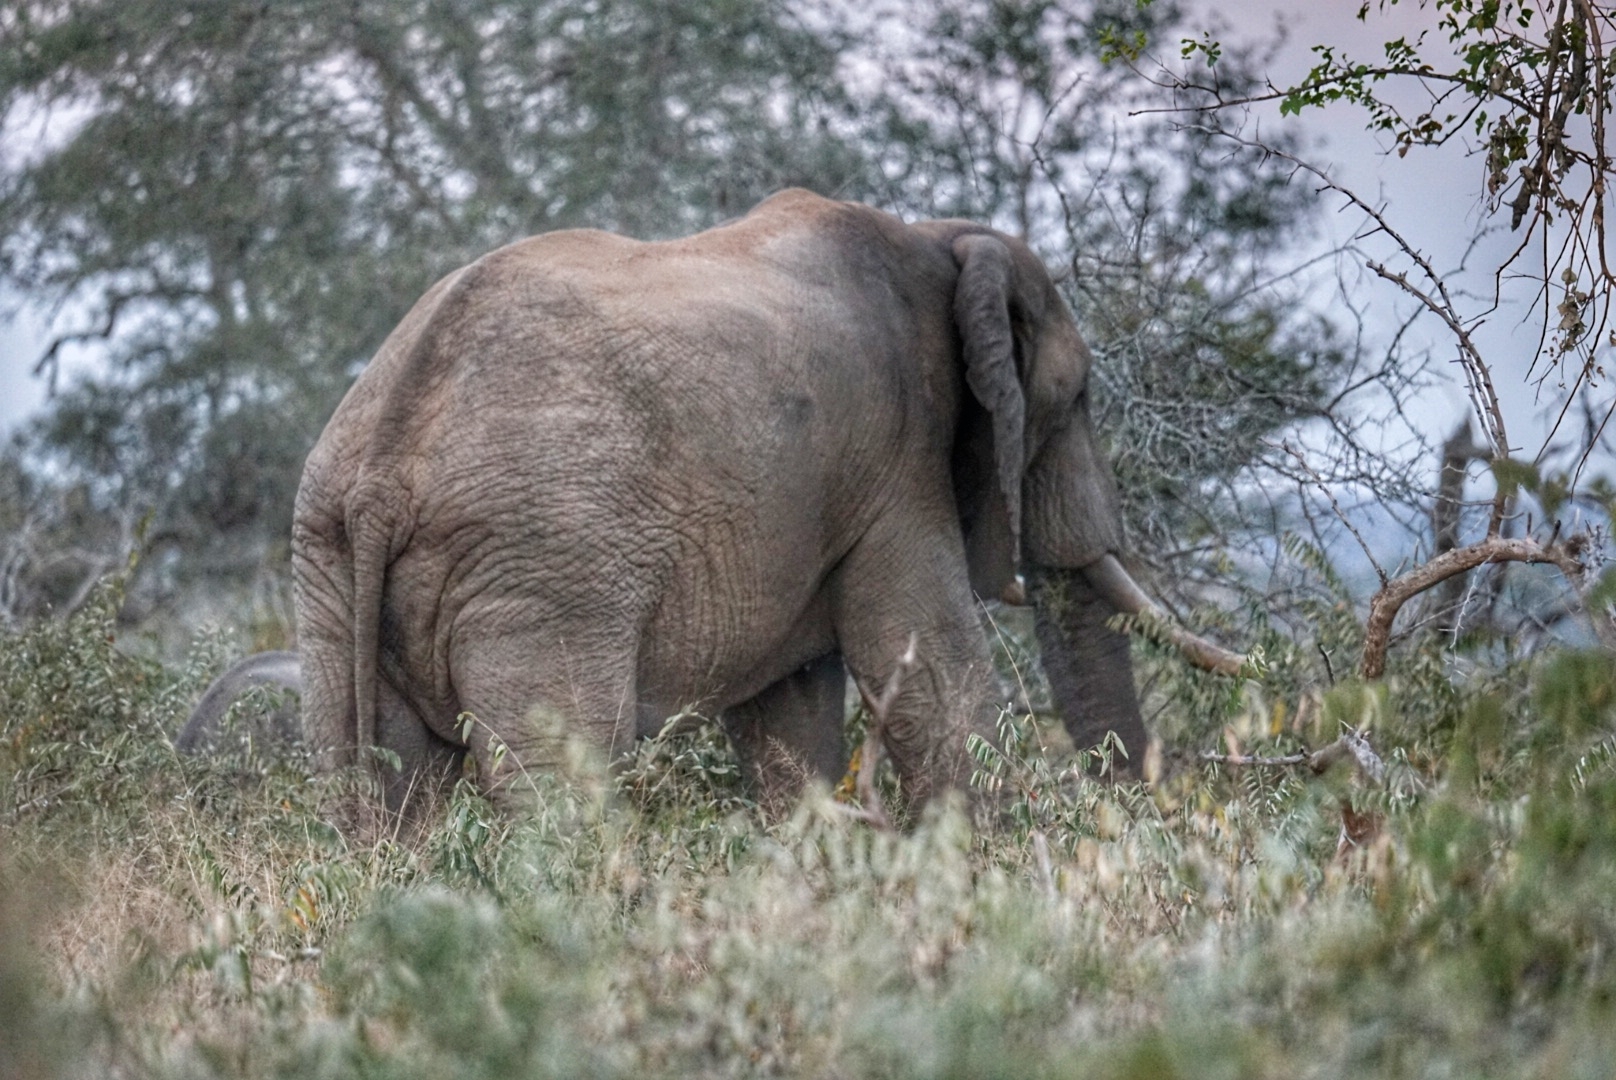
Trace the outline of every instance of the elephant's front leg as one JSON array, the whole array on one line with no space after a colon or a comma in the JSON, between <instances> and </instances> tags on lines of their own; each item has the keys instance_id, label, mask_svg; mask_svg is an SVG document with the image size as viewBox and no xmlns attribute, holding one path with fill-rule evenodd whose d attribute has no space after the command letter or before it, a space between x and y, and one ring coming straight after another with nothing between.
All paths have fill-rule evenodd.
<instances>
[{"instance_id":1,"label":"elephant's front leg","mask_svg":"<svg viewBox=\"0 0 1616 1080\"><path fill-rule=\"evenodd\" d=\"M843 736L846 676L840 655L831 653L810 662L746 702L724 710L724 726L738 753L749 784L767 815L777 818L791 811L808 779L818 779L835 784L847 767L847 753Z\"/></svg>"}]
</instances>

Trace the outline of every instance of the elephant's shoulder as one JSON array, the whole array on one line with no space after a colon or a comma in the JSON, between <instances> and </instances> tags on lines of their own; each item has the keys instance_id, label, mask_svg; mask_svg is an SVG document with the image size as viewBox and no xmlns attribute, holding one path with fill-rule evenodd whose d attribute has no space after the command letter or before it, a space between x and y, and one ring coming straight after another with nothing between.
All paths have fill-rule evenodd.
<instances>
[{"instance_id":1,"label":"elephant's shoulder","mask_svg":"<svg viewBox=\"0 0 1616 1080\"><path fill-rule=\"evenodd\" d=\"M778 216L799 218L834 214L849 207L858 205L833 200L804 188L787 188L768 196L747 214L745 218L764 218Z\"/></svg>"},{"instance_id":2,"label":"elephant's shoulder","mask_svg":"<svg viewBox=\"0 0 1616 1080\"><path fill-rule=\"evenodd\" d=\"M745 216L686 239L656 246L675 259L690 258L706 263L779 270L801 284L822 276L843 279L849 266L866 266L873 253L908 251L915 237L899 218L864 204L830 199L804 189L788 189L770 196Z\"/></svg>"}]
</instances>

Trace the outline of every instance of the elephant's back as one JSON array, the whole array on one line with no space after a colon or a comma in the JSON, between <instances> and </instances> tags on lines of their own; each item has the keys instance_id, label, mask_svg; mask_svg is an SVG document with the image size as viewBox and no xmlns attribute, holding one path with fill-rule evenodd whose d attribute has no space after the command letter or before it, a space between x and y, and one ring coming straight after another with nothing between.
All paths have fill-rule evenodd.
<instances>
[{"instance_id":1,"label":"elephant's back","mask_svg":"<svg viewBox=\"0 0 1616 1080\"><path fill-rule=\"evenodd\" d=\"M421 298L358 377L326 429L334 456L355 456L354 442L420 445L453 421L514 401L581 404L613 392L612 379L644 377L674 382L691 375L736 381L749 373L723 370L753 359L772 369L750 373L777 382L780 369L803 363L802 349L839 357L880 347L879 327L863 308L886 300L896 277L912 278L913 262L932 255L938 276L952 273L945 255L904 250L914 235L897 219L868 207L829 200L803 190L787 190L767 199L746 216L687 238L647 243L596 230L561 230L517 241L449 274ZM892 328L892 348L907 343L906 328ZM894 259L907 260L902 270L887 264ZM693 368L691 356L708 361Z\"/></svg>"},{"instance_id":2,"label":"elephant's back","mask_svg":"<svg viewBox=\"0 0 1616 1080\"><path fill-rule=\"evenodd\" d=\"M939 396L957 393L955 374L916 367L912 358L951 348L951 323L904 317L908 312L946 313L946 305L893 295L902 288L946 289L952 261L890 215L796 190L776 195L739 220L681 240L647 243L587 229L546 234L500 248L440 281L419 301L354 384L310 457L298 502L321 501L333 521L352 517L356 506L377 501L393 520L464 520L486 509L541 502L602 512L632 505L672 526L707 503L774 497L781 513L834 500L868 499L905 457L952 438L951 430L920 433L904 414L945 415ZM883 447L851 447L852 438Z\"/></svg>"}]
</instances>

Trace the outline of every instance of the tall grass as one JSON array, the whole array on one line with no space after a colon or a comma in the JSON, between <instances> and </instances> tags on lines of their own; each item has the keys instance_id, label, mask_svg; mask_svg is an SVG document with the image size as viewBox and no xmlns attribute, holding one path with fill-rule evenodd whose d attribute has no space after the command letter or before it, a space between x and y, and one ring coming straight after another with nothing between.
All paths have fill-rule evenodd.
<instances>
[{"instance_id":1,"label":"tall grass","mask_svg":"<svg viewBox=\"0 0 1616 1080\"><path fill-rule=\"evenodd\" d=\"M360 779L312 779L298 760L265 760L252 747L212 762L178 759L167 742L219 659L206 647L179 671L131 659L116 647L112 590L81 614L0 641L0 1076L264 1077L771 1076L983 1077L1610 1076L1616 1057L1616 671L1607 655L1564 653L1523 668L1453 678L1440 657L1412 653L1384 687L1328 686L1306 662L1315 645L1269 638L1264 678L1243 688L1185 673L1166 657L1143 654L1167 751L1142 785L1103 784L1039 722L1007 717L1001 749L983 748L976 799L938 803L905 835L855 825L818 791L786 821L765 824L747 800L723 737L711 726L661 739L613 774L582 758L570 775L542 777L533 815L507 821L464 785L411 833L339 830ZM1221 744L1274 753L1329 740L1342 722L1366 726L1390 767L1387 782L1205 765L1192 752ZM1364 847L1339 849L1343 803L1381 825Z\"/></svg>"}]
</instances>

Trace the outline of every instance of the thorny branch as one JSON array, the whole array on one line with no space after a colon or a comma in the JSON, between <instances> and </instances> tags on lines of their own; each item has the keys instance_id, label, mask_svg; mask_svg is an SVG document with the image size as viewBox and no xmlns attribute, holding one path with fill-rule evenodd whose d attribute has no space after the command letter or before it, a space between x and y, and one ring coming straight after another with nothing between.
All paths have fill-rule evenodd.
<instances>
[{"instance_id":1,"label":"thorny branch","mask_svg":"<svg viewBox=\"0 0 1616 1080\"><path fill-rule=\"evenodd\" d=\"M1342 100L1369 109L1371 130L1391 134L1400 157L1416 146L1441 146L1472 131L1482 140L1475 153L1485 155L1485 210L1506 212L1509 230L1521 232L1520 241L1495 269L1493 303L1500 304L1506 275L1535 245L1541 247L1541 269L1521 276L1534 282L1543 320L1528 380L1545 358L1565 374L1561 406L1537 456L1549 450L1573 402L1605 377L1599 356L1616 302L1616 279L1605 218L1605 197L1612 165L1605 130L1616 103L1611 82L1615 70L1605 43L1616 23L1611 5L1579 0L1536 5L1520 0L1500 5L1465 1L1435 5L1449 59L1432 65L1404 40L1387 43L1385 64L1350 63L1327 44L1316 47L1321 61L1295 86L1237 94L1222 85L1213 66L1209 81L1164 66L1146 79L1165 89L1202 98L1139 111L1211 117L1277 102L1281 115ZM1478 322L1457 318L1458 308L1430 267L1375 209L1315 168L1272 146L1242 139L1212 122L1202 130L1291 163L1319 178L1364 211L1414 262L1431 287L1371 261L1369 269L1399 287L1446 324L1455 337L1470 394L1496 457L1510 453L1490 379L1471 338ZM1411 80L1427 91L1423 112L1410 120L1376 85L1395 79ZM1185 41L1184 56L1202 52L1210 64L1218 58L1215 44ZM1597 446L1597 435L1585 443L1573 475L1580 478ZM1603 421L1616 414L1616 401L1611 401ZM1464 104L1448 104L1454 95L1465 95Z\"/></svg>"},{"instance_id":2,"label":"thorny branch","mask_svg":"<svg viewBox=\"0 0 1616 1080\"><path fill-rule=\"evenodd\" d=\"M1583 560L1594 540L1584 532L1559 541L1558 530L1548 542L1500 535L1509 505L1509 489L1501 483L1494 497L1487 533L1478 543L1444 552L1390 581L1382 572L1381 585L1371 601L1359 674L1368 680L1382 677L1392 625L1400 609L1410 599L1459 574L1488 563L1517 562L1554 564L1564 573L1577 594L1588 572ZM1447 326L1455 338L1471 399L1495 460L1508 459L1510 448L1498 395L1488 368L1444 280L1426 258L1388 222L1381 212L1319 168L1291 154L1227 132L1218 134L1247 148L1259 148L1309 174L1357 208L1411 260L1430 285L1422 289L1404 272L1391 270L1382 263L1368 259L1367 268L1406 292Z\"/></svg>"},{"instance_id":3,"label":"thorny branch","mask_svg":"<svg viewBox=\"0 0 1616 1080\"><path fill-rule=\"evenodd\" d=\"M1401 288L1447 325L1456 337L1462 366L1475 410L1489 443L1498 457L1508 457L1510 448L1500 402L1489 370L1463 321L1443 279L1413 244L1393 227L1383 214L1352 190L1339 183L1322 169L1288 152L1230 132L1207 128L1203 131L1220 136L1249 149L1259 150L1313 176L1328 190L1334 191L1367 216L1375 225L1375 231L1384 233L1409 257L1432 284L1430 293L1411 283L1405 273L1389 271L1383 264L1368 261L1370 270Z\"/></svg>"},{"instance_id":4,"label":"thorny branch","mask_svg":"<svg viewBox=\"0 0 1616 1080\"><path fill-rule=\"evenodd\" d=\"M1280 448L1297 462L1299 468L1311 478L1328 498L1336 516L1349 531L1356 541L1383 584L1388 580L1386 572L1374 555L1372 550L1360 532L1345 513L1331 488L1308 463L1305 457L1286 440Z\"/></svg>"},{"instance_id":5,"label":"thorny branch","mask_svg":"<svg viewBox=\"0 0 1616 1080\"><path fill-rule=\"evenodd\" d=\"M903 682L918 665L918 633L911 633L906 649L889 675L880 695L873 695L864 681L855 675L854 682L869 717L864 743L860 750L855 782L857 807L850 809L851 815L885 831L893 828L876 787L876 775L882 748L881 738L891 709L902 689Z\"/></svg>"},{"instance_id":6,"label":"thorny branch","mask_svg":"<svg viewBox=\"0 0 1616 1080\"><path fill-rule=\"evenodd\" d=\"M1582 560L1593 544L1587 533L1577 533L1563 540L1552 538L1546 544L1531 537L1510 538L1492 535L1477 543L1445 552L1384 584L1371 599L1360 669L1363 678L1373 680L1384 675L1386 652L1392 625L1398 613L1407 601L1452 577L1488 563L1521 562L1536 564L1549 563L1560 569L1577 592L1588 571Z\"/></svg>"}]
</instances>

